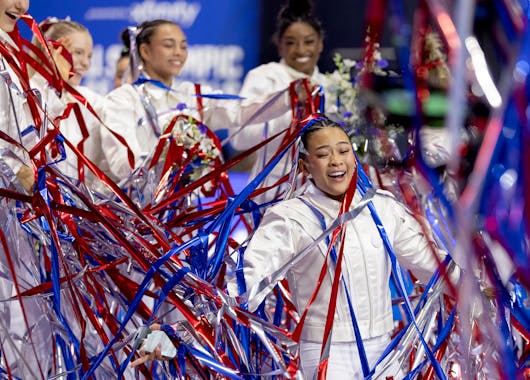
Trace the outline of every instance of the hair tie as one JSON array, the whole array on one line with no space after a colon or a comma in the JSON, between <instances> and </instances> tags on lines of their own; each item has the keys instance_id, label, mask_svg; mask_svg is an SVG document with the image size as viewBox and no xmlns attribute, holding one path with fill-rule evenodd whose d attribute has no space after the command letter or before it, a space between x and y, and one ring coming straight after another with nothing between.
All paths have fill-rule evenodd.
<instances>
[{"instance_id":1,"label":"hair tie","mask_svg":"<svg viewBox=\"0 0 530 380\"><path fill-rule=\"evenodd\" d=\"M48 17L43 21L39 24L39 27L44 34L47 30L48 30L54 25L60 22L65 21L70 22L71 20L70 16L65 17L65 19L60 19L54 16L49 16L51 17Z\"/></svg>"}]
</instances>

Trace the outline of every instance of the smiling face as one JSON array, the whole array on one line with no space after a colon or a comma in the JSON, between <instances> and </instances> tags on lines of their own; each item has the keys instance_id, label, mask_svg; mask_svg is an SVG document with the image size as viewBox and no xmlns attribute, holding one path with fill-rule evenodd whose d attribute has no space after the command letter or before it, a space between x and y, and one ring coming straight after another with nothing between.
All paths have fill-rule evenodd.
<instances>
[{"instance_id":1,"label":"smiling face","mask_svg":"<svg viewBox=\"0 0 530 380\"><path fill-rule=\"evenodd\" d=\"M79 85L83 77L90 67L93 53L93 43L91 35L85 31L75 31L68 35L67 37L70 41L69 51L72 57L74 75L67 81L72 85Z\"/></svg>"},{"instance_id":2,"label":"smiling face","mask_svg":"<svg viewBox=\"0 0 530 380\"><path fill-rule=\"evenodd\" d=\"M171 23L166 23L157 27L147 43L143 43L139 47L144 69L149 76L153 79L158 80L170 86L174 77L178 75L182 69L186 61L188 53L187 50L187 42L186 37L180 27Z\"/></svg>"},{"instance_id":3,"label":"smiling face","mask_svg":"<svg viewBox=\"0 0 530 380\"><path fill-rule=\"evenodd\" d=\"M311 75L320 57L323 47L323 43L322 38L316 30L310 25L304 22L295 22L290 25L279 39L278 50L280 55L289 66L300 72Z\"/></svg>"},{"instance_id":4,"label":"smiling face","mask_svg":"<svg viewBox=\"0 0 530 380\"><path fill-rule=\"evenodd\" d=\"M19 18L26 12L29 6L29 0L0 0L0 29L9 32L13 31L16 23Z\"/></svg>"},{"instance_id":5,"label":"smiling face","mask_svg":"<svg viewBox=\"0 0 530 380\"><path fill-rule=\"evenodd\" d=\"M332 198L340 200L347 190L354 175L357 164L350 141L343 129L337 127L327 126L312 132L308 135L305 148L307 153L304 159L300 159L300 165L306 174L310 174L315 186Z\"/></svg>"}]
</instances>

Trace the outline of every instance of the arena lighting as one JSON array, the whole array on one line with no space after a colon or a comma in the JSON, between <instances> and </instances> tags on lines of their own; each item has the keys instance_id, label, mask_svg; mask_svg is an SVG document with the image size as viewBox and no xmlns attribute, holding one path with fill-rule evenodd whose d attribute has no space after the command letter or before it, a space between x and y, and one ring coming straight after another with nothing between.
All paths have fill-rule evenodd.
<instances>
[{"instance_id":1,"label":"arena lighting","mask_svg":"<svg viewBox=\"0 0 530 380\"><path fill-rule=\"evenodd\" d=\"M502 103L502 98L491 77L484 54L477 40L473 35L465 39L465 45L470 55L475 74L477 81L486 97L491 107L496 108L500 107Z\"/></svg>"}]
</instances>

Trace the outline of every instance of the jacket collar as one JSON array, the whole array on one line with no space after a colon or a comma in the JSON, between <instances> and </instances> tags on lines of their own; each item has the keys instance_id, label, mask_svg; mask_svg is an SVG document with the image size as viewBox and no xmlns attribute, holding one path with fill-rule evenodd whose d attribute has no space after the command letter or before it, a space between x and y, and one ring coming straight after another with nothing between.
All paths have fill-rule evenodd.
<instances>
[{"instance_id":1,"label":"jacket collar","mask_svg":"<svg viewBox=\"0 0 530 380\"><path fill-rule=\"evenodd\" d=\"M303 73L296 70L291 67L286 63L284 59L281 59L279 63L284 67L293 80L295 80L310 77L305 73ZM311 79L316 80L320 74L318 67L315 66L314 70L311 76L310 75Z\"/></svg>"},{"instance_id":2,"label":"jacket collar","mask_svg":"<svg viewBox=\"0 0 530 380\"><path fill-rule=\"evenodd\" d=\"M17 46L11 37L8 33L1 29L0 30L0 40L4 43L6 43L10 45L18 50L18 48Z\"/></svg>"},{"instance_id":3,"label":"jacket collar","mask_svg":"<svg viewBox=\"0 0 530 380\"><path fill-rule=\"evenodd\" d=\"M320 208L331 211L329 212L336 217L340 207L340 202L336 200L331 198L315 186L311 180L308 185L304 194L307 194L312 201Z\"/></svg>"},{"instance_id":4,"label":"jacket collar","mask_svg":"<svg viewBox=\"0 0 530 380\"><path fill-rule=\"evenodd\" d=\"M308 181L307 185L305 186L304 191L300 194L303 196L307 196L308 200L320 211L328 218L334 220L338 215L341 206L341 202L331 198L315 186L312 181ZM354 195L354 198L350 208L354 207L362 199L357 190Z\"/></svg>"},{"instance_id":5,"label":"jacket collar","mask_svg":"<svg viewBox=\"0 0 530 380\"><path fill-rule=\"evenodd\" d=\"M146 86L150 97L157 100L167 96L168 92L170 93L172 92L168 90L160 87L152 83L147 82L142 85ZM171 86L172 89L175 89L177 86L177 82L175 78L173 78ZM144 72L140 75L148 79L151 79L149 75Z\"/></svg>"}]
</instances>

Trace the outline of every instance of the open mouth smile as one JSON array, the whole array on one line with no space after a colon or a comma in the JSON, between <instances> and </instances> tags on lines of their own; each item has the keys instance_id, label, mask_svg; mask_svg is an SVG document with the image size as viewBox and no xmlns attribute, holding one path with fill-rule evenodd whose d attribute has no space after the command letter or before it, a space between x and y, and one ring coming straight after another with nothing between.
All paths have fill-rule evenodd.
<instances>
[{"instance_id":1,"label":"open mouth smile","mask_svg":"<svg viewBox=\"0 0 530 380\"><path fill-rule=\"evenodd\" d=\"M329 177L333 179L339 179L343 178L346 174L346 171L340 171L336 172L333 172L328 174L328 178Z\"/></svg>"}]
</instances>

